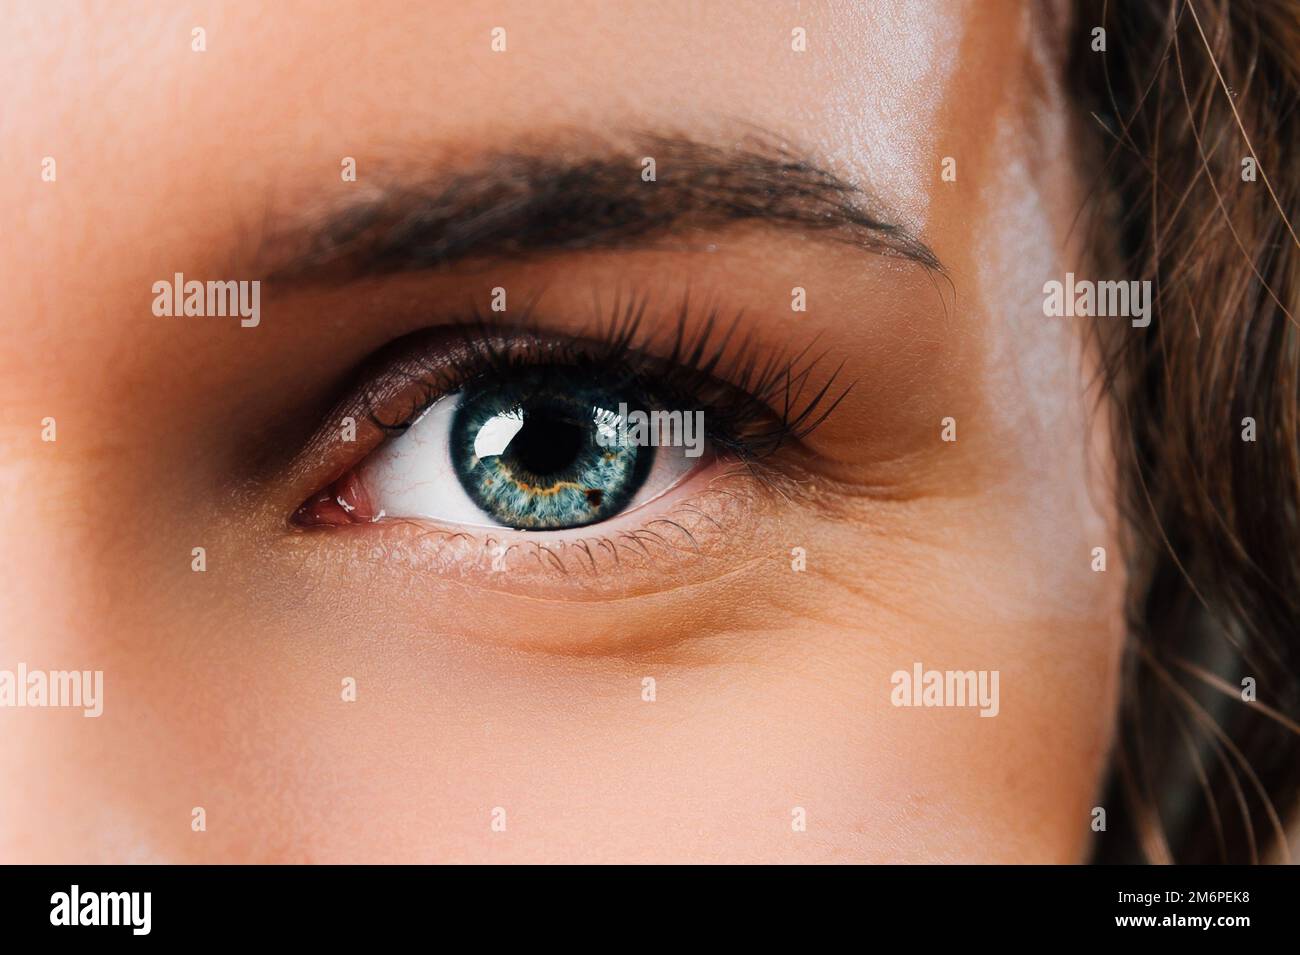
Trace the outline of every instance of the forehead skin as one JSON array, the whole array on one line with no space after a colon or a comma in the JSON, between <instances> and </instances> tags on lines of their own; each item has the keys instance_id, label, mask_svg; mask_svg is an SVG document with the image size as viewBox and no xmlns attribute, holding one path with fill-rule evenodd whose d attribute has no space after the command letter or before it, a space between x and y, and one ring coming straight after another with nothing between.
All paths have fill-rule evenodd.
<instances>
[{"instance_id":1,"label":"forehead skin","mask_svg":"<svg viewBox=\"0 0 1300 955\"><path fill-rule=\"evenodd\" d=\"M0 774L0 846L3 861L480 861L649 860L1076 861L1084 857L1114 709L1122 570L1090 571L1092 547L1113 549L1102 423L1084 414L1087 361L1075 328L1041 317L1042 282L1083 266L1068 230L1080 198L1065 110L1026 8L1014 3L602 3L394 4L309 4L13 5L0 46L3 231L0 235L0 299L8 342L1 353L0 668L104 669L106 714L96 721L58 710L0 710ZM342 156L367 169L418 169L556 130L661 130L724 141L748 125L778 135L882 198L946 263L952 297L900 302L889 270L858 257L822 256L809 266L830 313L817 316L855 362L921 356L885 377L907 391L846 406L837 435L890 430L886 409L922 407L936 443L944 415L958 419L959 437L915 499L882 508L855 503L774 523L756 563L768 577L619 608L573 609L388 578L304 573L256 523L212 504L242 443L271 420L306 416L340 371L419 320L377 329L334 310L290 328L267 319L257 330L169 323L150 315L151 283L176 273L237 276L270 217L337 195ZM889 675L913 665L1000 671L1001 713L892 708ZM478 634L583 627L635 636L624 653L535 654ZM804 544L816 570L792 583L785 554ZM220 573L191 574L190 548L203 541ZM681 659L653 648L685 639L708 649ZM726 276L751 286L759 269L743 256ZM358 678L359 702L339 703L343 676ZM878 327L849 298L869 288ZM43 417L58 419L58 442L38 440ZM509 809L507 833L488 828L495 806ZM939 179L942 157L957 158L957 182ZM808 832L791 832L792 808L807 809ZM639 699L644 676L660 686L653 706ZM491 28L506 28L507 52L491 52ZM208 831L190 831L194 806L207 809ZM806 28L808 51L791 52L792 28ZM44 156L56 157L57 182L40 180ZM206 52L191 51L191 28L206 30ZM657 259L626 263L653 281Z\"/></svg>"}]
</instances>

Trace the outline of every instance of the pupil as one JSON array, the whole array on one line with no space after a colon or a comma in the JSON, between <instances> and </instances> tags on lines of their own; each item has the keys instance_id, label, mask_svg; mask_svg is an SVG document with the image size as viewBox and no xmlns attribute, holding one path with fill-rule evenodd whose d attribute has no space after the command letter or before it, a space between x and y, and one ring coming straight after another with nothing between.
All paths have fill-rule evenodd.
<instances>
[{"instance_id":1,"label":"pupil","mask_svg":"<svg viewBox=\"0 0 1300 955\"><path fill-rule=\"evenodd\" d=\"M544 407L537 409L525 409L523 426L508 446L507 456L511 462L534 475L545 477L564 471L573 464L587 441L588 427L560 411Z\"/></svg>"}]
</instances>

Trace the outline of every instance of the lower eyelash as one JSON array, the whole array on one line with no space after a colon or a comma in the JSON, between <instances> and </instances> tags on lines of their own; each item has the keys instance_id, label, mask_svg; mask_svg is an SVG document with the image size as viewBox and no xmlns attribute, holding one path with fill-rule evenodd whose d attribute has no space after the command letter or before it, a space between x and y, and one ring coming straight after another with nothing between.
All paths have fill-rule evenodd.
<instances>
[{"instance_id":1,"label":"lower eyelash","mask_svg":"<svg viewBox=\"0 0 1300 955\"><path fill-rule=\"evenodd\" d=\"M683 561L707 558L715 546L730 546L743 515L756 505L755 485L749 481L746 466L737 464L713 476L706 487L660 514L633 527L609 531L575 527L575 534L561 537L562 531L541 541L531 533L492 529L482 532L432 526L418 519L396 518L366 528L372 559L400 561L410 570L495 576L517 581L539 575L546 577L587 578L644 570L680 569ZM387 543L374 542L375 530L386 537Z\"/></svg>"}]
</instances>

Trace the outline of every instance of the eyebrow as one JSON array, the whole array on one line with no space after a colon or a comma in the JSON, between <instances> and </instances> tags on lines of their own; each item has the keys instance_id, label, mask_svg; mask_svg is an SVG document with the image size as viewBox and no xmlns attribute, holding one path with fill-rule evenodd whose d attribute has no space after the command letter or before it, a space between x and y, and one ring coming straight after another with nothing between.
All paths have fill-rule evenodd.
<instances>
[{"instance_id":1,"label":"eyebrow","mask_svg":"<svg viewBox=\"0 0 1300 955\"><path fill-rule=\"evenodd\" d=\"M757 136L726 146L676 136L640 136L635 150L604 145L535 147L493 153L455 171L412 181L398 179L371 186L366 196L313 215L272 244L296 250L268 272L271 277L291 279L345 279L444 268L468 260L643 246L665 237L752 223L850 245L871 253L905 259L942 274L944 268L932 249L901 225L878 198L772 140ZM653 159L653 181L646 170Z\"/></svg>"}]
</instances>

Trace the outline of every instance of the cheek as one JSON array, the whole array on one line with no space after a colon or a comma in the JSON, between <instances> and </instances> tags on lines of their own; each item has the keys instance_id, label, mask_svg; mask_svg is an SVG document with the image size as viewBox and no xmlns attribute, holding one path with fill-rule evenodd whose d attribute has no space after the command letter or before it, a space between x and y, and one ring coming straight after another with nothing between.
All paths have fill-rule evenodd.
<instances>
[{"instance_id":1,"label":"cheek","mask_svg":"<svg viewBox=\"0 0 1300 955\"><path fill-rule=\"evenodd\" d=\"M1090 813L1103 776L1112 728L1122 627L1120 568L1094 573L1083 550L1073 573L1059 572L1045 585L1039 570L1047 559L1020 536L1038 533L1013 496L990 495L975 502L932 502L911 509L907 521L878 518L876 532L858 529L856 555L846 560L818 615L821 620L854 621L850 627L798 632L782 678L786 686L749 701L754 707L781 708L790 731L763 744L804 750L789 759L819 783L823 824L836 828L835 837L872 861L947 862L1079 862L1088 854ZM1065 550L1072 535L1058 533L1054 537Z\"/></svg>"}]
</instances>

